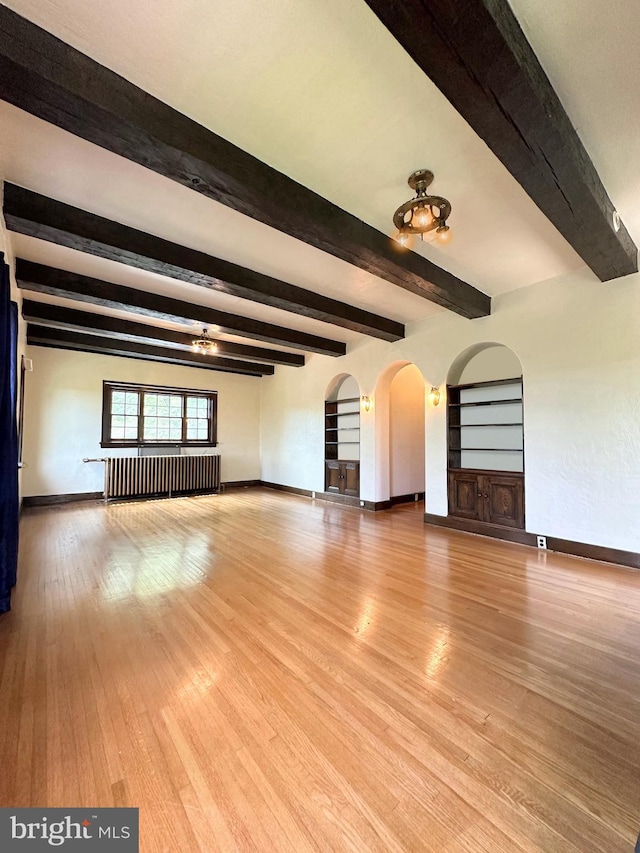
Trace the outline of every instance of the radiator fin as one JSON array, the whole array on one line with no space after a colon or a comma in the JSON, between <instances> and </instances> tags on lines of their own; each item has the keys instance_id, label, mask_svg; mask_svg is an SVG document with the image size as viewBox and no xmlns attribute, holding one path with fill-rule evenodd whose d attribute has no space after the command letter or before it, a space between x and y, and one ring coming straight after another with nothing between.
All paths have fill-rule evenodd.
<instances>
[{"instance_id":1,"label":"radiator fin","mask_svg":"<svg viewBox=\"0 0 640 853\"><path fill-rule=\"evenodd\" d=\"M189 456L113 457L105 460L105 498L139 497L147 495L176 495L207 491L218 491L220 487L220 455L198 455Z\"/></svg>"}]
</instances>

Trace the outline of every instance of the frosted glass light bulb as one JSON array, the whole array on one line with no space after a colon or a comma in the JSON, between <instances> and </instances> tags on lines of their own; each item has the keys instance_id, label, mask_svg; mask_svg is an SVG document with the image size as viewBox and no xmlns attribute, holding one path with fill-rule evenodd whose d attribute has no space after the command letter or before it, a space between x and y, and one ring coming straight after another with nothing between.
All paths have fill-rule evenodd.
<instances>
[{"instance_id":1,"label":"frosted glass light bulb","mask_svg":"<svg viewBox=\"0 0 640 853\"><path fill-rule=\"evenodd\" d=\"M445 224L439 227L436 232L438 241L445 244L451 242L451 231L450 227Z\"/></svg>"},{"instance_id":2,"label":"frosted glass light bulb","mask_svg":"<svg viewBox=\"0 0 640 853\"><path fill-rule=\"evenodd\" d=\"M421 228L427 228L433 222L433 217L429 208L419 208L415 215L414 220L415 226Z\"/></svg>"},{"instance_id":3,"label":"frosted glass light bulb","mask_svg":"<svg viewBox=\"0 0 640 853\"><path fill-rule=\"evenodd\" d=\"M408 232L400 230L395 238L396 240L401 246L406 248L409 244L410 239L410 235Z\"/></svg>"}]
</instances>

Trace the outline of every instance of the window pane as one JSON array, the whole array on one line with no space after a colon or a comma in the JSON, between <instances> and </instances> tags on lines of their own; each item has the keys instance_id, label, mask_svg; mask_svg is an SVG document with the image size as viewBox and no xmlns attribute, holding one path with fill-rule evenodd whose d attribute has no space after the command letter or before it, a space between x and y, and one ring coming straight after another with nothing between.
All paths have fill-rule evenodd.
<instances>
[{"instance_id":1,"label":"window pane","mask_svg":"<svg viewBox=\"0 0 640 853\"><path fill-rule=\"evenodd\" d=\"M198 427L198 438L201 440L206 440L208 437L208 426L206 421L200 421Z\"/></svg>"},{"instance_id":2,"label":"window pane","mask_svg":"<svg viewBox=\"0 0 640 853\"><path fill-rule=\"evenodd\" d=\"M170 399L170 415L173 417L182 417L182 396L172 396Z\"/></svg>"},{"instance_id":3,"label":"window pane","mask_svg":"<svg viewBox=\"0 0 640 853\"><path fill-rule=\"evenodd\" d=\"M157 437L158 419L154 417L144 417L144 431L143 435L144 439L151 440L156 439Z\"/></svg>"},{"instance_id":4,"label":"window pane","mask_svg":"<svg viewBox=\"0 0 640 853\"><path fill-rule=\"evenodd\" d=\"M174 441L181 441L182 437L182 422L181 418L172 418L170 422L170 439Z\"/></svg>"},{"instance_id":5,"label":"window pane","mask_svg":"<svg viewBox=\"0 0 640 853\"><path fill-rule=\"evenodd\" d=\"M131 392L127 391L126 393L125 408L126 414L137 415L138 413L139 396L138 392Z\"/></svg>"},{"instance_id":6,"label":"window pane","mask_svg":"<svg viewBox=\"0 0 640 853\"><path fill-rule=\"evenodd\" d=\"M191 418L187 420L187 440L193 440L198 438L198 423L196 419L191 419Z\"/></svg>"},{"instance_id":7,"label":"window pane","mask_svg":"<svg viewBox=\"0 0 640 853\"><path fill-rule=\"evenodd\" d=\"M124 431L125 433L124 427L112 427L111 432L111 439L115 440L124 438Z\"/></svg>"},{"instance_id":8,"label":"window pane","mask_svg":"<svg viewBox=\"0 0 640 853\"><path fill-rule=\"evenodd\" d=\"M115 391L112 393L111 404L111 412L114 414L123 414L125 409L125 393L121 391Z\"/></svg>"},{"instance_id":9,"label":"window pane","mask_svg":"<svg viewBox=\"0 0 640 853\"><path fill-rule=\"evenodd\" d=\"M125 427L125 439L129 440L133 440L137 439L137 426L135 427Z\"/></svg>"},{"instance_id":10,"label":"window pane","mask_svg":"<svg viewBox=\"0 0 640 853\"><path fill-rule=\"evenodd\" d=\"M133 429L137 431L138 420L137 416L133 416L127 415L125 418L125 426L126 430Z\"/></svg>"},{"instance_id":11,"label":"window pane","mask_svg":"<svg viewBox=\"0 0 640 853\"><path fill-rule=\"evenodd\" d=\"M199 398L191 397L187 397L186 406L186 410L187 416L191 417L196 415L198 406Z\"/></svg>"},{"instance_id":12,"label":"window pane","mask_svg":"<svg viewBox=\"0 0 640 853\"><path fill-rule=\"evenodd\" d=\"M169 395L158 395L157 399L158 403L158 415L169 416Z\"/></svg>"},{"instance_id":13,"label":"window pane","mask_svg":"<svg viewBox=\"0 0 640 853\"><path fill-rule=\"evenodd\" d=\"M120 427L124 428L125 423L125 419L124 415L113 415L111 420L112 428L115 427L120 428Z\"/></svg>"},{"instance_id":14,"label":"window pane","mask_svg":"<svg viewBox=\"0 0 640 853\"><path fill-rule=\"evenodd\" d=\"M206 417L208 410L208 400L202 397L198 399L198 408L200 417Z\"/></svg>"},{"instance_id":15,"label":"window pane","mask_svg":"<svg viewBox=\"0 0 640 853\"><path fill-rule=\"evenodd\" d=\"M145 415L155 415L157 411L157 395L145 393L144 400L144 411Z\"/></svg>"}]
</instances>

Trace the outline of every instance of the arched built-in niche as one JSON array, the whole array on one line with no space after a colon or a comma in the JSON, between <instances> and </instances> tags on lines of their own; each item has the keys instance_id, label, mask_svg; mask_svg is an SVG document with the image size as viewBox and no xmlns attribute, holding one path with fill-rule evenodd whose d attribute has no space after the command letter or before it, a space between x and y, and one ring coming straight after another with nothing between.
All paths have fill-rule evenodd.
<instances>
[{"instance_id":1,"label":"arched built-in niche","mask_svg":"<svg viewBox=\"0 0 640 853\"><path fill-rule=\"evenodd\" d=\"M496 343L484 343L467 349L454 362L449 370L447 390L448 439L449 514L466 519L472 522L518 528L524 527L524 434L522 366L516 354L506 346Z\"/></svg>"},{"instance_id":2,"label":"arched built-in niche","mask_svg":"<svg viewBox=\"0 0 640 853\"><path fill-rule=\"evenodd\" d=\"M375 428L376 498L383 501L402 497L413 499L414 495L425 493L425 383L421 372L413 363L406 361L396 361L387 366L377 379L375 394Z\"/></svg>"},{"instance_id":3,"label":"arched built-in niche","mask_svg":"<svg viewBox=\"0 0 640 853\"><path fill-rule=\"evenodd\" d=\"M360 390L357 380L351 374L339 374L328 385L325 398L325 452L325 492L349 497L360 497Z\"/></svg>"}]
</instances>

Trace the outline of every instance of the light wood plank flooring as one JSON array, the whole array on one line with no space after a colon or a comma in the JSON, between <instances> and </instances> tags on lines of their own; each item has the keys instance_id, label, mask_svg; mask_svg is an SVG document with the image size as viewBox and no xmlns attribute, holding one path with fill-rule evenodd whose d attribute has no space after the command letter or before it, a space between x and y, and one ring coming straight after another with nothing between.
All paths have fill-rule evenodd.
<instances>
[{"instance_id":1,"label":"light wood plank flooring","mask_svg":"<svg viewBox=\"0 0 640 853\"><path fill-rule=\"evenodd\" d=\"M141 851L358 851L631 853L640 823L640 573L422 525L420 504L374 515L266 490L247 490L220 496L103 506L96 504L27 511L23 517L20 574L11 612L0 619L0 805L98 806L129 805L140 807Z\"/></svg>"}]
</instances>

